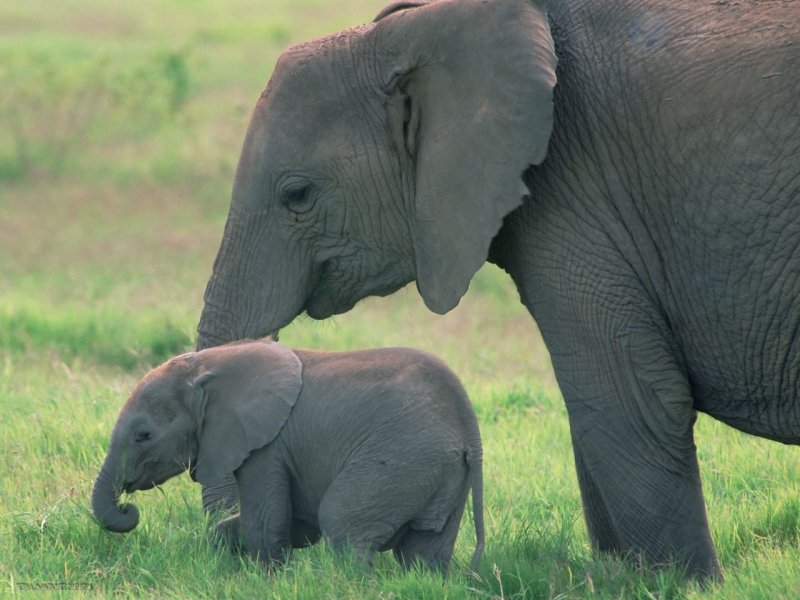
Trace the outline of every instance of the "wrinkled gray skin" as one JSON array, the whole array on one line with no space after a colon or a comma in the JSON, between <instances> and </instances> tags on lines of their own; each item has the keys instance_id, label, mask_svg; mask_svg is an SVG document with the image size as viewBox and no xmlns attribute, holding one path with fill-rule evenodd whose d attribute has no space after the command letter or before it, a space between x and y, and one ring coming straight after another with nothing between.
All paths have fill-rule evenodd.
<instances>
[{"instance_id":1,"label":"wrinkled gray skin","mask_svg":"<svg viewBox=\"0 0 800 600\"><path fill-rule=\"evenodd\" d=\"M477 422L465 391L453 373L437 359L420 351L398 348L342 353L291 350L271 340L221 346L177 357L148 373L124 405L112 434L109 452L97 480L92 498L93 512L105 528L126 533L138 524L138 511L131 505L118 506L120 492L148 489L186 470L203 485L209 485L234 472L241 505L240 515L221 521L216 530L226 546L243 549L265 563L283 562L290 548L312 545L324 534L334 548L350 547L365 561L376 551L391 550L407 568L417 561L436 569L448 568L468 494L472 489L477 542L471 565L476 570L484 545L482 506L482 452Z\"/></svg>"},{"instance_id":2,"label":"wrinkled gray skin","mask_svg":"<svg viewBox=\"0 0 800 600\"><path fill-rule=\"evenodd\" d=\"M641 557L652 565L682 559L690 577L722 577L706 517L693 433L695 411L704 412L741 430L790 444L800 440L800 3L613 0L551 0L548 10L525 0L444 0L429 5L385 10L378 21L285 51L255 108L238 167L227 226L207 289L199 330L199 348L277 330L303 311L318 319L349 310L361 297L388 294L414 279L427 306L442 314L457 304L475 271L487 260L507 270L543 334L568 410L578 477L590 538L599 550Z\"/></svg>"}]
</instances>

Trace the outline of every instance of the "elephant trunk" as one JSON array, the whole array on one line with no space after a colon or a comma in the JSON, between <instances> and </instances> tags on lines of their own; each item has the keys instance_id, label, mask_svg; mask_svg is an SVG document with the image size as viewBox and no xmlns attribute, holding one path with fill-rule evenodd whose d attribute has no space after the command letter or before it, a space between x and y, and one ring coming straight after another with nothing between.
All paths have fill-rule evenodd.
<instances>
[{"instance_id":1,"label":"elephant trunk","mask_svg":"<svg viewBox=\"0 0 800 600\"><path fill-rule=\"evenodd\" d=\"M204 307L198 327L198 350L239 340L266 336L283 327L303 311L311 289L313 264L310 251L283 229L265 195L265 183L270 178L269 165L264 159L264 149L271 144L264 126L266 101L263 97L257 104L239 161L233 187L231 203L221 242L204 296Z\"/></svg>"},{"instance_id":2,"label":"elephant trunk","mask_svg":"<svg viewBox=\"0 0 800 600\"><path fill-rule=\"evenodd\" d=\"M228 249L238 244L225 239L204 295L204 305L198 325L197 350L218 346L243 339L252 339L276 334L279 329L286 325L303 310L307 295L309 267L300 263L300 257L286 256L292 254L283 250L270 251L266 240L257 239L253 251L239 252ZM284 273L292 273L294 277L287 277Z\"/></svg>"},{"instance_id":3,"label":"elephant trunk","mask_svg":"<svg viewBox=\"0 0 800 600\"><path fill-rule=\"evenodd\" d=\"M112 460L110 453L103 465L95 483L91 500L93 513L103 527L113 532L124 533L132 530L139 524L139 510L132 504L119 505L120 489L118 478L118 471Z\"/></svg>"},{"instance_id":4,"label":"elephant trunk","mask_svg":"<svg viewBox=\"0 0 800 600\"><path fill-rule=\"evenodd\" d=\"M252 307L256 275L252 264L257 254L253 244L258 244L258 235L237 212L232 209L225 227L223 237L204 296L204 305L198 326L198 336L197 349L201 350L241 339L246 336L245 327L248 314L252 311Z\"/></svg>"},{"instance_id":5,"label":"elephant trunk","mask_svg":"<svg viewBox=\"0 0 800 600\"><path fill-rule=\"evenodd\" d=\"M236 319L234 319L229 311L217 307L215 304L208 300L209 293L207 291L207 298L198 326L198 333L197 350L218 346L237 339L236 333L238 328ZM211 290L211 284L209 284L209 290Z\"/></svg>"}]
</instances>

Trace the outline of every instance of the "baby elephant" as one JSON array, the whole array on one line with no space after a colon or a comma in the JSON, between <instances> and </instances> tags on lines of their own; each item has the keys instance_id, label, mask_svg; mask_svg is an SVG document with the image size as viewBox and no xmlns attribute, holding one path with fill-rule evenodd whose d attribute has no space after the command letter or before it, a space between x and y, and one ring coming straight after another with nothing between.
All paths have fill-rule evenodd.
<instances>
[{"instance_id":1,"label":"baby elephant","mask_svg":"<svg viewBox=\"0 0 800 600\"><path fill-rule=\"evenodd\" d=\"M420 351L400 348L334 353L290 349L276 342L263 340L232 344L178 356L145 375L122 409L111 437L110 449L95 484L91 506L101 524L112 531L127 532L136 527L139 513L133 504L118 505L121 492L149 489L186 470L205 487L235 472L240 498L240 514L219 524L218 531L230 543L240 535L245 551L265 563L283 561L291 548L312 544L324 535L333 548L351 547L365 561L375 552L391 549L405 567L417 561L436 569L448 568L468 493L471 488L477 543L470 567L475 571L484 545L482 506L482 449L477 422L466 393L454 374L440 361Z\"/></svg>"}]
</instances>

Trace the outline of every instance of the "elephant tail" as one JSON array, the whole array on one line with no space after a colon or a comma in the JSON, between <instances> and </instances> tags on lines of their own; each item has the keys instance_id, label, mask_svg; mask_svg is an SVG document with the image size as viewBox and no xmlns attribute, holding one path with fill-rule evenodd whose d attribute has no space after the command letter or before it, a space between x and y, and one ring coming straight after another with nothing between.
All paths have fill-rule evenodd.
<instances>
[{"instance_id":1,"label":"elephant tail","mask_svg":"<svg viewBox=\"0 0 800 600\"><path fill-rule=\"evenodd\" d=\"M476 449L474 448L469 450L466 457L469 470L472 499L473 519L476 538L476 546L471 559L470 569L473 573L477 571L484 548L485 544L484 515L483 512L483 480L482 457L482 449L479 441Z\"/></svg>"}]
</instances>

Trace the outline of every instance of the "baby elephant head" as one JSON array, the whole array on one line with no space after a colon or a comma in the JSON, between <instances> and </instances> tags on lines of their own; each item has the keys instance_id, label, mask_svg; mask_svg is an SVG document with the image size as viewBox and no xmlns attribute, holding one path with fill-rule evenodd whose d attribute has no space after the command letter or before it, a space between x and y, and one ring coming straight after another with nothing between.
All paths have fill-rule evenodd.
<instances>
[{"instance_id":1,"label":"baby elephant head","mask_svg":"<svg viewBox=\"0 0 800 600\"><path fill-rule=\"evenodd\" d=\"M234 472L253 450L264 446L274 439L286 421L299 394L301 386L301 364L293 352L280 344L269 341L258 341L218 347L179 356L150 371L138 385L123 407L112 433L109 451L96 481L92 497L93 512L104 527L114 532L128 532L138 525L138 511L133 504L118 505L121 492L149 489L188 469L195 480L205 485L213 484Z\"/></svg>"}]
</instances>

